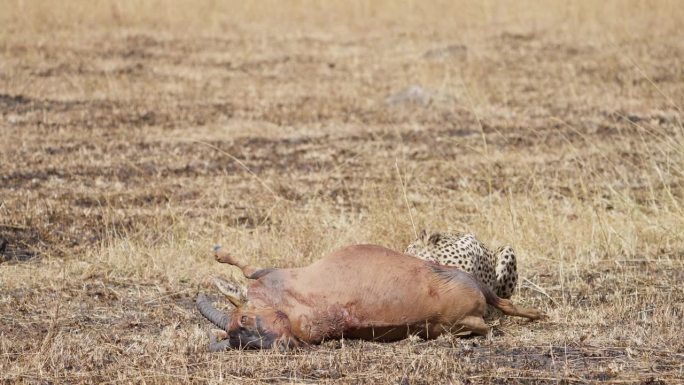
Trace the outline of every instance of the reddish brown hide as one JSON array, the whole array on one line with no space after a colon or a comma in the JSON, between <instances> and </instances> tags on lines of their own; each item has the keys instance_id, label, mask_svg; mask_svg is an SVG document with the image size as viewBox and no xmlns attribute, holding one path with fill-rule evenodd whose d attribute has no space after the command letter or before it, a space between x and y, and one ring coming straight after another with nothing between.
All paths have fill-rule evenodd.
<instances>
[{"instance_id":1,"label":"reddish brown hide","mask_svg":"<svg viewBox=\"0 0 684 385\"><path fill-rule=\"evenodd\" d=\"M227 314L214 309L203 294L198 295L197 304L201 313L225 331L223 341L211 341L210 350L215 351L227 348L257 348L290 347L302 344L316 344L326 339L357 338L368 340L393 341L416 335L428 339L435 338L443 333L469 331L482 335L490 330L482 318L488 303L506 314L535 319L542 317L541 311L516 306L507 300L499 298L472 276L458 269L421 260L383 247L370 245L358 245L342 248L306 267L287 269L259 269L245 264L221 250L216 250L216 260L239 267L250 280L245 293L225 282L222 290L236 307Z\"/></svg>"}]
</instances>

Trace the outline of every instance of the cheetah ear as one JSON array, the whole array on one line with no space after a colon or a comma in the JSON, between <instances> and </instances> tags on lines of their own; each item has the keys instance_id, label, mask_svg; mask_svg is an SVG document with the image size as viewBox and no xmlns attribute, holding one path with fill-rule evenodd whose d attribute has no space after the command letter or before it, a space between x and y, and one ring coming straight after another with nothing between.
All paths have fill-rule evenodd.
<instances>
[{"instance_id":1,"label":"cheetah ear","mask_svg":"<svg viewBox=\"0 0 684 385\"><path fill-rule=\"evenodd\" d=\"M418 236L418 239L425 239L425 238L427 235L427 231L426 229L422 229Z\"/></svg>"},{"instance_id":2,"label":"cheetah ear","mask_svg":"<svg viewBox=\"0 0 684 385\"><path fill-rule=\"evenodd\" d=\"M430 235L427 241L427 245L428 244L436 245L439 240L440 240L441 236L439 233L435 233Z\"/></svg>"}]
</instances>

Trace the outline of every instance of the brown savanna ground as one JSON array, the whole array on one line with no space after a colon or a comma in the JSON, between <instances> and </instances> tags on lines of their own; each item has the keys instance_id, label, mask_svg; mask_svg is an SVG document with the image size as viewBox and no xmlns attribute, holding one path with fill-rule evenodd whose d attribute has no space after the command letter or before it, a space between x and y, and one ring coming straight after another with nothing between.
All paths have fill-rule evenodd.
<instances>
[{"instance_id":1,"label":"brown savanna ground","mask_svg":"<svg viewBox=\"0 0 684 385\"><path fill-rule=\"evenodd\" d=\"M0 237L7 241L0 266L0 383L188 383L319 382L400 384L473 383L681 383L684 376L684 139L684 8L679 1L486 1L482 2L298 1L20 1L0 1ZM337 247L354 243L375 243L402 250L421 228L473 231L489 245L510 244L517 250L521 280L515 301L543 309L550 318L532 323L507 317L493 319L490 338L412 340L389 344L343 341L286 353L241 351L206 353L208 323L193 308L197 291L215 292L205 278L214 273L230 276L233 270L215 263L208 252L215 242L263 266L304 266ZM399 97L411 86L415 97Z\"/></svg>"}]
</instances>

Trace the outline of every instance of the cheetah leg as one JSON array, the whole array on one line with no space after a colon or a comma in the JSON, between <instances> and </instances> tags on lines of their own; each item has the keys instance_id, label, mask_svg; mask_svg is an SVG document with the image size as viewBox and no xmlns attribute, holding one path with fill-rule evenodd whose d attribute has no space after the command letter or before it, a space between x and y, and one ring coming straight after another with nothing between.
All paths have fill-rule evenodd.
<instances>
[{"instance_id":1,"label":"cheetah leg","mask_svg":"<svg viewBox=\"0 0 684 385\"><path fill-rule=\"evenodd\" d=\"M505 246L498 249L495 254L496 261L496 265L495 269L496 273L496 294L501 298L510 298L512 295L516 287L518 279L516 257L513 249L509 246Z\"/></svg>"}]
</instances>

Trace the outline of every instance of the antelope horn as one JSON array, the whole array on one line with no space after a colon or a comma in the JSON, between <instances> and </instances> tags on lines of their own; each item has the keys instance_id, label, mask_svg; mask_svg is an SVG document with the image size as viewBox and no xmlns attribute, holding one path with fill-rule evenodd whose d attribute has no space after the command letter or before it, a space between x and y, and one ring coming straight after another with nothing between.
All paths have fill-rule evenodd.
<instances>
[{"instance_id":1,"label":"antelope horn","mask_svg":"<svg viewBox=\"0 0 684 385\"><path fill-rule=\"evenodd\" d=\"M244 286L238 286L230 283L218 277L211 277L214 284L222 294L224 294L233 305L240 308L247 299Z\"/></svg>"},{"instance_id":2,"label":"antelope horn","mask_svg":"<svg viewBox=\"0 0 684 385\"><path fill-rule=\"evenodd\" d=\"M215 325L227 331L231 320L231 315L220 311L215 308L208 299L203 293L199 293L197 297L196 303L197 307L201 314Z\"/></svg>"}]
</instances>

